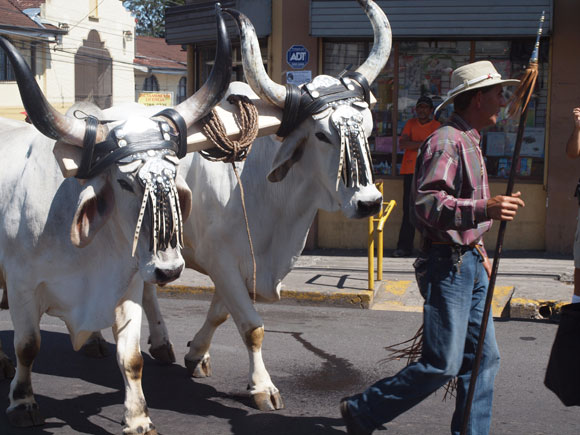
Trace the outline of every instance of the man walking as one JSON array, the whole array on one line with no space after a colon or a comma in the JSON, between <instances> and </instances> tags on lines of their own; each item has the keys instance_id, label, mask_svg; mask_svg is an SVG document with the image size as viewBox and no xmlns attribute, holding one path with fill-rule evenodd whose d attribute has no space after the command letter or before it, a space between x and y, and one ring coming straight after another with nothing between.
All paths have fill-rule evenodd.
<instances>
[{"instance_id":1,"label":"man walking","mask_svg":"<svg viewBox=\"0 0 580 435\"><path fill-rule=\"evenodd\" d=\"M410 207L410 202L411 188L418 149L425 139L438 128L442 125L432 118L434 108L431 98L422 95L417 101L415 108L416 117L408 120L403 128L399 142L400 148L404 150L400 173L404 178L403 205L403 218L399 233L397 248L393 253L393 257L404 257L412 255L413 251L415 232L415 228L411 222L410 217L411 212Z\"/></svg>"},{"instance_id":2,"label":"man walking","mask_svg":"<svg viewBox=\"0 0 580 435\"><path fill-rule=\"evenodd\" d=\"M458 378L456 405L451 424L452 434L460 433L485 302L491 266L482 244L482 235L490 229L492 219L512 221L519 207L525 205L518 192L510 196L499 195L490 199L487 174L480 146L481 130L496 123L499 110L505 104L502 85L517 84L518 80L503 80L490 61L480 61L457 68L452 74L450 92L438 109L454 102L454 112L447 123L433 134L421 147L418 155L412 193L413 221L422 236L422 250L414 265L418 285L424 299L424 325L422 354L419 360L409 365L394 376L380 380L360 394L342 399L340 409L349 434L367 434L416 405L454 377ZM483 349L483 354L468 426L468 434L488 434L490 429L494 379L499 367L499 355L493 323L490 318Z\"/></svg>"}]
</instances>

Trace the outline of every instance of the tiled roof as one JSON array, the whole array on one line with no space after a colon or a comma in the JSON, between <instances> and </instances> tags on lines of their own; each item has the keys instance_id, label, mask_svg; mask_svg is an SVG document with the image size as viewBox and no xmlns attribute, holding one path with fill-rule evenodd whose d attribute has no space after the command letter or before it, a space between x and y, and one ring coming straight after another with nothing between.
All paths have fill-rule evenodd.
<instances>
[{"instance_id":1,"label":"tiled roof","mask_svg":"<svg viewBox=\"0 0 580 435\"><path fill-rule=\"evenodd\" d=\"M45 0L10 0L13 4L21 10L27 9L30 8L40 8L40 7L44 2L45 4Z\"/></svg>"},{"instance_id":2,"label":"tiled roof","mask_svg":"<svg viewBox=\"0 0 580 435\"><path fill-rule=\"evenodd\" d=\"M135 63L141 65L154 68L166 68L186 70L187 58L186 52L181 50L181 46L177 45L168 45L164 38L158 38L146 36L136 36L136 44Z\"/></svg>"},{"instance_id":3,"label":"tiled roof","mask_svg":"<svg viewBox=\"0 0 580 435\"><path fill-rule=\"evenodd\" d=\"M39 7L37 6L30 6L27 4L33 4L40 5L43 1L21 0L0 0L0 25L7 25L12 26L33 28L37 29L41 27L22 12L22 10L31 7ZM25 3L26 7L22 7Z\"/></svg>"}]
</instances>

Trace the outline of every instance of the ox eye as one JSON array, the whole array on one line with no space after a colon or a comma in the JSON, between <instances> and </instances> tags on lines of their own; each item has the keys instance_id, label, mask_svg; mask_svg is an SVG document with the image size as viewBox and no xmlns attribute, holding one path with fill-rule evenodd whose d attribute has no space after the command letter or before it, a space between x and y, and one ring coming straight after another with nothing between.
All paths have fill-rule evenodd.
<instances>
[{"instance_id":1,"label":"ox eye","mask_svg":"<svg viewBox=\"0 0 580 435\"><path fill-rule=\"evenodd\" d=\"M126 190L130 192L134 193L133 187L125 180L121 179L119 179L117 180L122 189Z\"/></svg>"},{"instance_id":2,"label":"ox eye","mask_svg":"<svg viewBox=\"0 0 580 435\"><path fill-rule=\"evenodd\" d=\"M327 143L332 144L332 143L324 133L320 132L319 132L314 135L320 140Z\"/></svg>"}]
</instances>

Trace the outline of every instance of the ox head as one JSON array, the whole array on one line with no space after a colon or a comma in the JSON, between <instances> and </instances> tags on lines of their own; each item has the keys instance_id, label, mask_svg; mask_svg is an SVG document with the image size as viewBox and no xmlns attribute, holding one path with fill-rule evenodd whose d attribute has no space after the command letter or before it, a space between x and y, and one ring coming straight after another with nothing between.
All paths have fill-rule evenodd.
<instances>
[{"instance_id":1,"label":"ox head","mask_svg":"<svg viewBox=\"0 0 580 435\"><path fill-rule=\"evenodd\" d=\"M222 99L230 82L231 66L231 48L220 7L216 6L218 30L218 41L215 62L207 82L193 95L174 108L166 109L152 117L134 116L122 121L102 121L95 106L83 111L72 109L64 116L49 104L21 55L8 41L0 37L0 46L7 54L13 66L23 103L31 121L41 133L52 139L83 147L83 156L77 177L82 179L83 188L80 194L70 233L72 243L78 247L86 247L107 222L112 231L113 240L108 241L112 246L132 251L143 279L149 282L164 284L178 277L185 265L180 251L182 244L182 224L191 211L191 192L182 178L177 175L177 165L186 152L187 129L204 116Z\"/></svg>"},{"instance_id":2,"label":"ox head","mask_svg":"<svg viewBox=\"0 0 580 435\"><path fill-rule=\"evenodd\" d=\"M373 183L372 162L367 138L372 132L372 115L369 108L370 95L369 86L376 78L386 63L391 49L391 34L389 22L382 10L372 0L358 0L365 11L373 27L375 41L368 59L355 71L344 77L319 76L299 89L290 85L282 86L271 80L264 69L257 37L253 26L247 17L235 10L225 9L237 22L240 30L243 67L249 84L259 97L284 110L283 120L278 135L285 138L275 159L268 179L274 182L281 181L295 162L301 160L313 177L317 177L326 189L331 200L330 209L340 208L345 216L360 218L378 213L382 203L382 196Z\"/></svg>"}]
</instances>

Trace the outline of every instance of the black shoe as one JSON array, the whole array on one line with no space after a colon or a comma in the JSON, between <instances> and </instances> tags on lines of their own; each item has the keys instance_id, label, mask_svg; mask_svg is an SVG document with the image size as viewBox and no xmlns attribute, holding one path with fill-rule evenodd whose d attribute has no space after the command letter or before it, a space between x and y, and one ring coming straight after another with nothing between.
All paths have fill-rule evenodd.
<instances>
[{"instance_id":1,"label":"black shoe","mask_svg":"<svg viewBox=\"0 0 580 435\"><path fill-rule=\"evenodd\" d=\"M412 251L409 251L401 249L397 249L392 253L392 257L397 257L395 258L404 257L408 257L412 255Z\"/></svg>"},{"instance_id":2,"label":"black shoe","mask_svg":"<svg viewBox=\"0 0 580 435\"><path fill-rule=\"evenodd\" d=\"M348 435L371 435L374 430L369 430L362 427L355 419L352 415L348 403L348 396L340 400L340 410L342 418L345 423Z\"/></svg>"}]
</instances>

